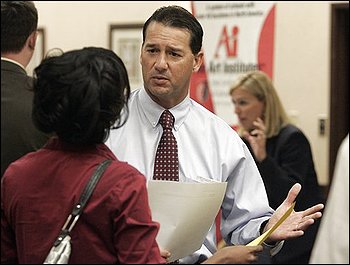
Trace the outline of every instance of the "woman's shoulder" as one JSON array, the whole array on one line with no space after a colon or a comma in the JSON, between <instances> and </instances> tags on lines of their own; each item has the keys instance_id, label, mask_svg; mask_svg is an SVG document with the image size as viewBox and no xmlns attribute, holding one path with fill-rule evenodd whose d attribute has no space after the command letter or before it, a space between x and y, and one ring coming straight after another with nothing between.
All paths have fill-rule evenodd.
<instances>
[{"instance_id":1,"label":"woman's shoulder","mask_svg":"<svg viewBox=\"0 0 350 265\"><path fill-rule=\"evenodd\" d=\"M124 161L121 161L117 159L117 160L112 161L110 165L108 170L106 170L106 172L109 176L109 177L112 181L113 184L114 182L117 186L120 185L137 185L135 184L144 185L146 182L146 177L137 169L135 167Z\"/></svg>"},{"instance_id":2,"label":"woman's shoulder","mask_svg":"<svg viewBox=\"0 0 350 265\"><path fill-rule=\"evenodd\" d=\"M278 137L281 140L279 141L287 142L291 142L289 143L296 141L304 141L308 142L306 135L305 135L301 129L296 126L292 124L287 124L286 126L281 129L279 134Z\"/></svg>"},{"instance_id":3,"label":"woman's shoulder","mask_svg":"<svg viewBox=\"0 0 350 265\"><path fill-rule=\"evenodd\" d=\"M280 131L279 135L300 135L305 136L302 130L295 125L291 124L287 124L287 125L283 127Z\"/></svg>"},{"instance_id":4,"label":"woman's shoulder","mask_svg":"<svg viewBox=\"0 0 350 265\"><path fill-rule=\"evenodd\" d=\"M301 131L298 127L292 124L288 124L282 128L280 132L281 133L289 133L291 134L296 133L300 133Z\"/></svg>"}]
</instances>

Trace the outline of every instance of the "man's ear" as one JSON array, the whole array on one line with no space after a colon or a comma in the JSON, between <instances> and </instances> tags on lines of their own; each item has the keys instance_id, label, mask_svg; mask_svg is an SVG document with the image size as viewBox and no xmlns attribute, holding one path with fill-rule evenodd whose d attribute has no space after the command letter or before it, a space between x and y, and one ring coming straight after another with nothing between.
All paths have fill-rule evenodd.
<instances>
[{"instance_id":1,"label":"man's ear","mask_svg":"<svg viewBox=\"0 0 350 265\"><path fill-rule=\"evenodd\" d=\"M202 50L196 55L195 56L193 67L193 72L197 72L200 68L203 62L203 57L204 57L203 53L204 54Z\"/></svg>"},{"instance_id":2,"label":"man's ear","mask_svg":"<svg viewBox=\"0 0 350 265\"><path fill-rule=\"evenodd\" d=\"M29 36L27 41L28 45L28 47L32 50L36 49L35 48L37 38L38 34L38 33L39 32L36 31L32 32Z\"/></svg>"}]
</instances>

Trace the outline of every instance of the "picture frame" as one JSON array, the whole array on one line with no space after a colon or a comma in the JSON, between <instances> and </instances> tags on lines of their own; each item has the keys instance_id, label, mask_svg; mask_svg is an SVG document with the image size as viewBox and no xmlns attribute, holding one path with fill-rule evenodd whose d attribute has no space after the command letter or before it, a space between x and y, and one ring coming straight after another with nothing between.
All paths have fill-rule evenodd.
<instances>
[{"instance_id":1,"label":"picture frame","mask_svg":"<svg viewBox=\"0 0 350 265\"><path fill-rule=\"evenodd\" d=\"M130 85L132 90L139 88L143 85L141 68L140 61L140 56L142 41L142 32L143 24L110 24L109 44L109 48L115 52L123 61L126 67L128 73Z\"/></svg>"},{"instance_id":2,"label":"picture frame","mask_svg":"<svg viewBox=\"0 0 350 265\"><path fill-rule=\"evenodd\" d=\"M46 49L46 33L44 28L40 27L37 30L38 33L37 37L36 44L33 55L29 63L26 68L27 73L29 76L33 76L33 72L36 67L40 64L45 55Z\"/></svg>"}]
</instances>

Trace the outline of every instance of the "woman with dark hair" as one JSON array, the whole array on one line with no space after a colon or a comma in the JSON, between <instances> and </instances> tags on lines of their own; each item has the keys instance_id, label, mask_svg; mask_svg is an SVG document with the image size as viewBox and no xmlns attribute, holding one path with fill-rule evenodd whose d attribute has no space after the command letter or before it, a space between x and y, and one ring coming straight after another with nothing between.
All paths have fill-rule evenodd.
<instances>
[{"instance_id":1,"label":"woman with dark hair","mask_svg":"<svg viewBox=\"0 0 350 265\"><path fill-rule=\"evenodd\" d=\"M1 263L42 263L86 184L98 164L107 159L112 161L97 185L82 215L71 233L72 251L69 263L166 263L161 256L155 239L159 228L158 224L152 221L148 200L144 176L136 169L124 162L119 161L104 143L112 125L121 126L128 116L120 113L126 105L130 92L129 82L125 66L119 57L110 50L90 47L65 53L63 55L46 58L35 70L36 80L34 87L33 121L41 131L55 135L40 150L30 153L11 164L5 172L1 188Z\"/></svg>"},{"instance_id":2,"label":"woman with dark hair","mask_svg":"<svg viewBox=\"0 0 350 265\"><path fill-rule=\"evenodd\" d=\"M72 250L69 262L78 264L91 263L98 264L105 263L154 264L167 262L161 256L156 240L159 224L152 221L145 184L146 178L136 169L124 162L119 161L104 143L112 126L121 127L127 119L128 113L127 103L130 93L129 81L125 67L120 58L110 50L90 47L65 53L58 56L49 56L35 69L35 73L33 119L35 124L41 131L54 135L43 148L36 152L28 154L10 165L5 173L1 187L1 263L42 263L57 237L66 219L97 165L107 159L112 161L97 185L83 213L71 233ZM207 260L208 263L250 263L256 259L254 253L262 250L261 246L232 246L221 250ZM167 259L171 254L163 249L162 256Z\"/></svg>"}]
</instances>

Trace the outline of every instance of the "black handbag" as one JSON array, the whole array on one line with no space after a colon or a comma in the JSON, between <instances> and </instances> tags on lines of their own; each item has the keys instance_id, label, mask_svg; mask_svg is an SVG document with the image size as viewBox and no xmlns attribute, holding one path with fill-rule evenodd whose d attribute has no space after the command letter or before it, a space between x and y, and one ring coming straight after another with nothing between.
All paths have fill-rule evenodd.
<instances>
[{"instance_id":1,"label":"black handbag","mask_svg":"<svg viewBox=\"0 0 350 265\"><path fill-rule=\"evenodd\" d=\"M112 161L110 160L106 160L99 164L99 165L91 177L84 190L80 197L78 202L73 209L62 228L60 233L53 245L44 262L44 264L68 264L71 252L71 240L70 233L78 220L83 211L83 210L100 178L103 173Z\"/></svg>"}]
</instances>

